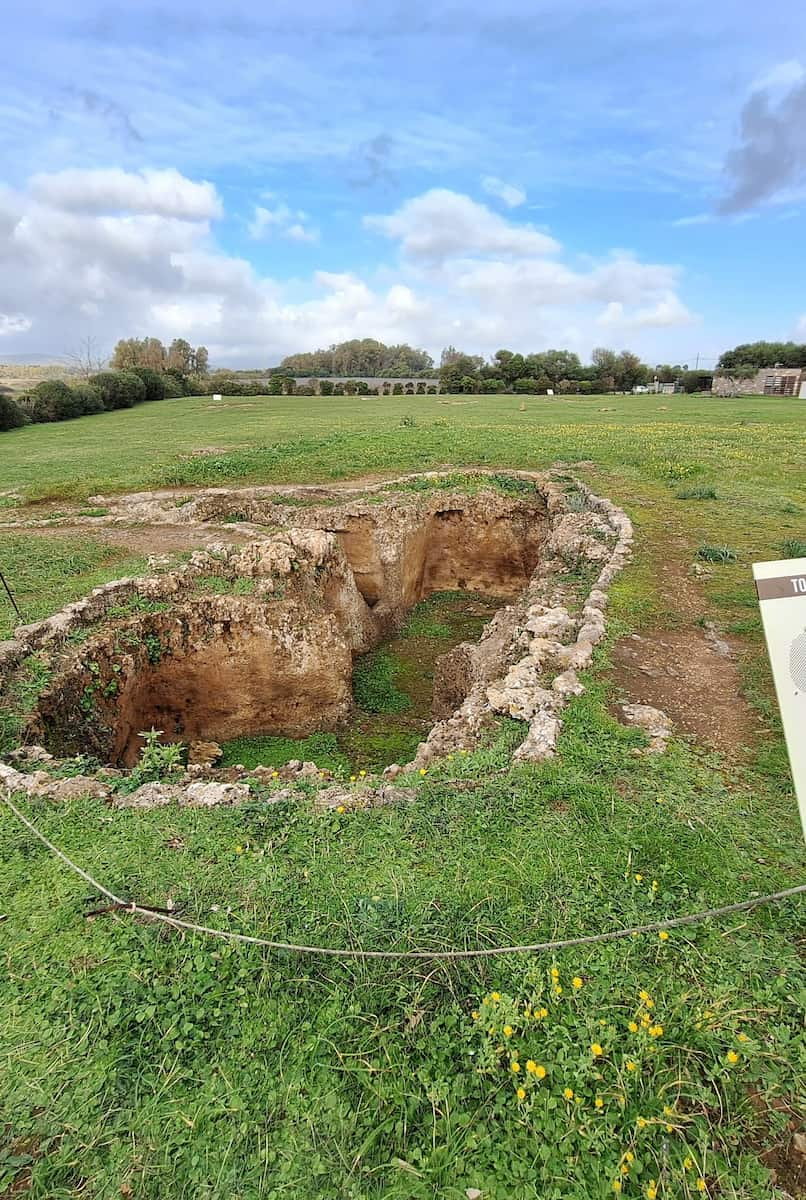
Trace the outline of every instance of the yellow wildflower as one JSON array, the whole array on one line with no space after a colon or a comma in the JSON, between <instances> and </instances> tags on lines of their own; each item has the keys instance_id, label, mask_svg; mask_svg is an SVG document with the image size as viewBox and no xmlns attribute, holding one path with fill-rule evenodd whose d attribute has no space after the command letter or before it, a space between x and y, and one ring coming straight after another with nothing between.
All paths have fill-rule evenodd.
<instances>
[{"instance_id":1,"label":"yellow wildflower","mask_svg":"<svg viewBox=\"0 0 806 1200\"><path fill-rule=\"evenodd\" d=\"M563 989L561 985L557 984L554 989L556 995L561 995L563 991Z\"/></svg>"},{"instance_id":2,"label":"yellow wildflower","mask_svg":"<svg viewBox=\"0 0 806 1200\"><path fill-rule=\"evenodd\" d=\"M594 1102L596 1109L601 1109L605 1103L601 1097L596 1097Z\"/></svg>"},{"instance_id":3,"label":"yellow wildflower","mask_svg":"<svg viewBox=\"0 0 806 1200\"><path fill-rule=\"evenodd\" d=\"M647 998L644 1002L647 1009L651 1009L654 1008L654 1002L651 998Z\"/></svg>"},{"instance_id":4,"label":"yellow wildflower","mask_svg":"<svg viewBox=\"0 0 806 1200\"><path fill-rule=\"evenodd\" d=\"M640 884L641 883L643 879L643 875L639 873L634 876L635 880L635 882Z\"/></svg>"},{"instance_id":5,"label":"yellow wildflower","mask_svg":"<svg viewBox=\"0 0 806 1200\"><path fill-rule=\"evenodd\" d=\"M342 814L346 811L345 806L341 804L337 806L336 811L337 813Z\"/></svg>"},{"instance_id":6,"label":"yellow wildflower","mask_svg":"<svg viewBox=\"0 0 806 1200\"><path fill-rule=\"evenodd\" d=\"M669 932L666 930L660 930L658 936L661 941L665 941L669 939Z\"/></svg>"},{"instance_id":7,"label":"yellow wildflower","mask_svg":"<svg viewBox=\"0 0 806 1200\"><path fill-rule=\"evenodd\" d=\"M645 990L641 990L639 993L639 997L641 1001L645 1002L650 999L649 993Z\"/></svg>"},{"instance_id":8,"label":"yellow wildflower","mask_svg":"<svg viewBox=\"0 0 806 1200\"><path fill-rule=\"evenodd\" d=\"M559 977L559 971L556 967L552 967L550 972L552 979L557 980Z\"/></svg>"},{"instance_id":9,"label":"yellow wildflower","mask_svg":"<svg viewBox=\"0 0 806 1200\"><path fill-rule=\"evenodd\" d=\"M511 1025L505 1025L503 1028L503 1032L506 1037L511 1037L513 1032Z\"/></svg>"},{"instance_id":10,"label":"yellow wildflower","mask_svg":"<svg viewBox=\"0 0 806 1200\"><path fill-rule=\"evenodd\" d=\"M650 1180L646 1189L646 1194L647 1200L656 1200L657 1194L657 1186L655 1180Z\"/></svg>"},{"instance_id":11,"label":"yellow wildflower","mask_svg":"<svg viewBox=\"0 0 806 1200\"><path fill-rule=\"evenodd\" d=\"M523 1087L519 1087L516 1093L519 1100L524 1100L526 1096L526 1092Z\"/></svg>"},{"instance_id":12,"label":"yellow wildflower","mask_svg":"<svg viewBox=\"0 0 806 1200\"><path fill-rule=\"evenodd\" d=\"M727 1060L731 1065L735 1065L739 1060L739 1054L733 1050L729 1050L727 1054Z\"/></svg>"},{"instance_id":13,"label":"yellow wildflower","mask_svg":"<svg viewBox=\"0 0 806 1200\"><path fill-rule=\"evenodd\" d=\"M359 775L360 778L364 778L367 774L366 770L361 769L363 770L360 770Z\"/></svg>"},{"instance_id":14,"label":"yellow wildflower","mask_svg":"<svg viewBox=\"0 0 806 1200\"><path fill-rule=\"evenodd\" d=\"M542 1018L546 1018L548 1016L548 1012L547 1008L543 1007L544 1008L541 1008L539 1012L539 1016Z\"/></svg>"},{"instance_id":15,"label":"yellow wildflower","mask_svg":"<svg viewBox=\"0 0 806 1200\"><path fill-rule=\"evenodd\" d=\"M619 1179L615 1179L612 1185L612 1189L614 1193L619 1194L622 1192L622 1184Z\"/></svg>"},{"instance_id":16,"label":"yellow wildflower","mask_svg":"<svg viewBox=\"0 0 806 1200\"><path fill-rule=\"evenodd\" d=\"M667 1105L663 1107L663 1112L665 1116L671 1117L675 1115L674 1109Z\"/></svg>"},{"instance_id":17,"label":"yellow wildflower","mask_svg":"<svg viewBox=\"0 0 806 1200\"><path fill-rule=\"evenodd\" d=\"M599 1057L603 1054L603 1050L602 1046L598 1043L593 1043L591 1046L591 1052L594 1057Z\"/></svg>"},{"instance_id":18,"label":"yellow wildflower","mask_svg":"<svg viewBox=\"0 0 806 1200\"><path fill-rule=\"evenodd\" d=\"M620 1170L623 1176L628 1175L630 1170L629 1166L626 1162L621 1164Z\"/></svg>"},{"instance_id":19,"label":"yellow wildflower","mask_svg":"<svg viewBox=\"0 0 806 1200\"><path fill-rule=\"evenodd\" d=\"M421 777L425 776L427 772L427 768L420 768L419 773Z\"/></svg>"},{"instance_id":20,"label":"yellow wildflower","mask_svg":"<svg viewBox=\"0 0 806 1200\"><path fill-rule=\"evenodd\" d=\"M496 992L492 992L490 998L493 1003L499 1002L501 998L500 993Z\"/></svg>"},{"instance_id":21,"label":"yellow wildflower","mask_svg":"<svg viewBox=\"0 0 806 1200\"><path fill-rule=\"evenodd\" d=\"M683 1165L685 1170L691 1170L694 1165L693 1161L689 1156L684 1159Z\"/></svg>"},{"instance_id":22,"label":"yellow wildflower","mask_svg":"<svg viewBox=\"0 0 806 1200\"><path fill-rule=\"evenodd\" d=\"M651 1037L655 1038L659 1037L663 1035L664 1030L663 1026L659 1024L655 1024L649 1028L649 1033Z\"/></svg>"},{"instance_id":23,"label":"yellow wildflower","mask_svg":"<svg viewBox=\"0 0 806 1200\"><path fill-rule=\"evenodd\" d=\"M651 888L653 892L657 892L659 887L658 881L653 879L652 883Z\"/></svg>"},{"instance_id":24,"label":"yellow wildflower","mask_svg":"<svg viewBox=\"0 0 806 1200\"><path fill-rule=\"evenodd\" d=\"M637 1068L637 1064L632 1060L628 1060L625 1065L628 1072L634 1072Z\"/></svg>"},{"instance_id":25,"label":"yellow wildflower","mask_svg":"<svg viewBox=\"0 0 806 1200\"><path fill-rule=\"evenodd\" d=\"M572 981L572 984L575 989L580 989L583 985L583 981L581 977L575 976Z\"/></svg>"},{"instance_id":26,"label":"yellow wildflower","mask_svg":"<svg viewBox=\"0 0 806 1200\"><path fill-rule=\"evenodd\" d=\"M699 1192L705 1192L707 1189L707 1185L705 1179L700 1176L696 1181L696 1187Z\"/></svg>"},{"instance_id":27,"label":"yellow wildflower","mask_svg":"<svg viewBox=\"0 0 806 1200\"><path fill-rule=\"evenodd\" d=\"M671 1124L667 1124L665 1127L665 1131L668 1133L672 1133L674 1130L674 1126Z\"/></svg>"},{"instance_id":28,"label":"yellow wildflower","mask_svg":"<svg viewBox=\"0 0 806 1200\"><path fill-rule=\"evenodd\" d=\"M624 1155L624 1159L631 1164L634 1162L635 1154L631 1151L627 1151Z\"/></svg>"},{"instance_id":29,"label":"yellow wildflower","mask_svg":"<svg viewBox=\"0 0 806 1200\"><path fill-rule=\"evenodd\" d=\"M737 1033L737 1040L742 1043L749 1041L748 1035L743 1032Z\"/></svg>"},{"instance_id":30,"label":"yellow wildflower","mask_svg":"<svg viewBox=\"0 0 806 1200\"><path fill-rule=\"evenodd\" d=\"M574 1097L574 1092L570 1087L566 1087L563 1091L563 1095L565 1099L571 1101Z\"/></svg>"},{"instance_id":31,"label":"yellow wildflower","mask_svg":"<svg viewBox=\"0 0 806 1200\"><path fill-rule=\"evenodd\" d=\"M638 1024L634 1021L631 1021L628 1026L629 1031L632 1033L637 1033L639 1028Z\"/></svg>"},{"instance_id":32,"label":"yellow wildflower","mask_svg":"<svg viewBox=\"0 0 806 1200\"><path fill-rule=\"evenodd\" d=\"M516 1060L511 1061L511 1071L516 1074L520 1072L521 1068L520 1063Z\"/></svg>"},{"instance_id":33,"label":"yellow wildflower","mask_svg":"<svg viewBox=\"0 0 806 1200\"><path fill-rule=\"evenodd\" d=\"M637 1119L637 1124L638 1128L642 1129L646 1127L648 1123L647 1119L639 1116Z\"/></svg>"}]
</instances>

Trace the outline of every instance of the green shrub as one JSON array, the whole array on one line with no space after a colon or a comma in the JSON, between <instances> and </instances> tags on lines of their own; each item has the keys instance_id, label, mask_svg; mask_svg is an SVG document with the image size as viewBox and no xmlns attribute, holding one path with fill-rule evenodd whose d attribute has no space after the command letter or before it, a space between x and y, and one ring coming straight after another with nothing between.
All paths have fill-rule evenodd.
<instances>
[{"instance_id":1,"label":"green shrub","mask_svg":"<svg viewBox=\"0 0 806 1200\"><path fill-rule=\"evenodd\" d=\"M183 770L184 746L178 743L160 743L161 732L153 729L140 733L145 743L142 749L140 760L120 786L121 791L130 792L145 783L162 781L178 774Z\"/></svg>"},{"instance_id":2,"label":"green shrub","mask_svg":"<svg viewBox=\"0 0 806 1200\"><path fill-rule=\"evenodd\" d=\"M135 375L141 380L145 388L144 400L150 402L163 400L166 395L165 386L165 378L160 372L148 367L133 367L128 373Z\"/></svg>"},{"instance_id":3,"label":"green shrub","mask_svg":"<svg viewBox=\"0 0 806 1200\"><path fill-rule=\"evenodd\" d=\"M166 399L180 398L186 395L186 390L178 379L174 376L170 374L165 374L162 379L163 389L163 398Z\"/></svg>"},{"instance_id":4,"label":"green shrub","mask_svg":"<svg viewBox=\"0 0 806 1200\"><path fill-rule=\"evenodd\" d=\"M103 402L104 408L108 411L132 407L145 399L146 389L143 382L137 375L130 371L103 372L93 376L90 382L100 394Z\"/></svg>"},{"instance_id":5,"label":"green shrub","mask_svg":"<svg viewBox=\"0 0 806 1200\"><path fill-rule=\"evenodd\" d=\"M9 396L0 394L0 432L22 427L30 422L30 417L18 403Z\"/></svg>"},{"instance_id":6,"label":"green shrub","mask_svg":"<svg viewBox=\"0 0 806 1200\"><path fill-rule=\"evenodd\" d=\"M83 409L80 400L71 388L62 380L43 380L35 386L30 395L30 413L32 421L39 423L51 422L71 419L82 415Z\"/></svg>"},{"instance_id":7,"label":"green shrub","mask_svg":"<svg viewBox=\"0 0 806 1200\"><path fill-rule=\"evenodd\" d=\"M100 413L104 411L104 407L103 400L98 390L90 384L86 383L73 384L72 390L81 405L82 415L91 415Z\"/></svg>"}]
</instances>

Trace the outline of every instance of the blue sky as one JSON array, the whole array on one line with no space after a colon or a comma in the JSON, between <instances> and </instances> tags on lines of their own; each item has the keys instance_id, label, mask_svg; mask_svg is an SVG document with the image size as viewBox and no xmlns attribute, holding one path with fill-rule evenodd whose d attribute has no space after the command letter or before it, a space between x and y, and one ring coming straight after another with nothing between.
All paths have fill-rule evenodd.
<instances>
[{"instance_id":1,"label":"blue sky","mask_svg":"<svg viewBox=\"0 0 806 1200\"><path fill-rule=\"evenodd\" d=\"M650 361L707 361L738 340L806 337L806 8L791 1L681 0L673 7L631 0L446 4L277 2L261 7L242 0L102 5L92 0L20 4L3 16L7 47L0 96L0 355L63 355L88 335L108 350L120 336L153 334L206 343L217 363L268 365L286 353L357 335L410 341L436 354L449 341L471 352L568 346L586 355L594 345L635 348Z\"/></svg>"}]
</instances>

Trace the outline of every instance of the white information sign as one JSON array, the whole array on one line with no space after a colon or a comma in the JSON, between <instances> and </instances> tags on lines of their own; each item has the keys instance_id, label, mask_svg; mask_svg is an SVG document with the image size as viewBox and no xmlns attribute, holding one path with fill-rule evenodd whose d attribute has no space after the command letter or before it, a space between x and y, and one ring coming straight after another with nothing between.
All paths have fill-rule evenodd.
<instances>
[{"instance_id":1,"label":"white information sign","mask_svg":"<svg viewBox=\"0 0 806 1200\"><path fill-rule=\"evenodd\" d=\"M753 564L753 571L765 634L803 829L806 837L806 558L801 558Z\"/></svg>"}]
</instances>

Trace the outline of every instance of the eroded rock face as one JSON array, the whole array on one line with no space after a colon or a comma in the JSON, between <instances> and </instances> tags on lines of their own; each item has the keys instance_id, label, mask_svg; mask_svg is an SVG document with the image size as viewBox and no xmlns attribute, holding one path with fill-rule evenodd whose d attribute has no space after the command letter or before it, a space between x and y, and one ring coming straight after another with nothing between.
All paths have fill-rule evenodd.
<instances>
[{"instance_id":1,"label":"eroded rock face","mask_svg":"<svg viewBox=\"0 0 806 1200\"><path fill-rule=\"evenodd\" d=\"M629 556L632 531L625 514L578 483L569 486L523 472L526 495L444 493L436 489L421 495L396 494L384 504L367 498L320 505L287 506L276 489L209 489L178 509L173 498L149 496L135 501L171 521L205 520L236 511L253 522L294 523L268 536L255 525L255 540L245 545L215 545L194 553L185 567L146 579L116 581L0 646L8 677L27 654L44 652L54 673L32 717L27 736L64 755L90 751L104 761L131 765L139 754L141 730L162 729L166 740L201 742L260 732L299 736L340 725L350 714L352 661L398 627L410 607L436 590L468 589L511 598L486 627L479 641L454 647L437 666L434 693L436 724L409 767L422 767L453 750L474 748L503 713L528 722L530 731L514 757L539 762L555 753L565 703L583 689L576 672L590 665L595 648L604 636L607 589ZM172 785L151 785L142 802L226 803L226 798L201 779L177 795ZM597 580L580 607L567 578L583 561L600 567Z\"/></svg>"}]
</instances>

